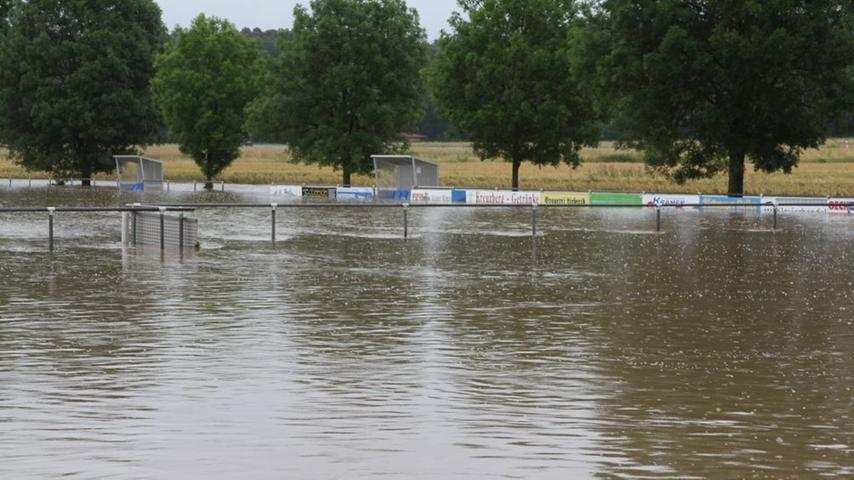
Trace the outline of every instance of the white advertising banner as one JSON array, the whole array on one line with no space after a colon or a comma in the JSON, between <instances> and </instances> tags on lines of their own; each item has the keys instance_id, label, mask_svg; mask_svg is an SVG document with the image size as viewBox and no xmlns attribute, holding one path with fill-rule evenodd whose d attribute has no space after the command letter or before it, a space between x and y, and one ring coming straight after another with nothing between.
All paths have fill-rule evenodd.
<instances>
[{"instance_id":1,"label":"white advertising banner","mask_svg":"<svg viewBox=\"0 0 854 480\"><path fill-rule=\"evenodd\" d=\"M374 196L373 188L369 187L336 187L336 198L339 200L359 200L363 201L368 200L372 200Z\"/></svg>"},{"instance_id":2,"label":"white advertising banner","mask_svg":"<svg viewBox=\"0 0 854 480\"><path fill-rule=\"evenodd\" d=\"M278 197L297 197L301 198L303 195L302 186L291 186L286 185L282 186L270 186L270 192L271 196Z\"/></svg>"},{"instance_id":3,"label":"white advertising banner","mask_svg":"<svg viewBox=\"0 0 854 480\"><path fill-rule=\"evenodd\" d=\"M695 206L700 204L700 195L678 194L644 194L642 200L643 204L649 206L672 206L681 207L685 205L693 205Z\"/></svg>"},{"instance_id":4,"label":"white advertising banner","mask_svg":"<svg viewBox=\"0 0 854 480\"><path fill-rule=\"evenodd\" d=\"M775 208L778 212L793 213L824 213L828 211L826 198L808 197L764 197L762 208L763 212L773 212Z\"/></svg>"},{"instance_id":5,"label":"white advertising banner","mask_svg":"<svg viewBox=\"0 0 854 480\"><path fill-rule=\"evenodd\" d=\"M447 204L452 203L452 189L413 189L411 192L410 203L431 204Z\"/></svg>"},{"instance_id":6,"label":"white advertising banner","mask_svg":"<svg viewBox=\"0 0 854 480\"><path fill-rule=\"evenodd\" d=\"M541 203L542 192L536 191L518 191L486 190L466 190L466 204L503 204L507 205L522 204L532 205Z\"/></svg>"}]
</instances>

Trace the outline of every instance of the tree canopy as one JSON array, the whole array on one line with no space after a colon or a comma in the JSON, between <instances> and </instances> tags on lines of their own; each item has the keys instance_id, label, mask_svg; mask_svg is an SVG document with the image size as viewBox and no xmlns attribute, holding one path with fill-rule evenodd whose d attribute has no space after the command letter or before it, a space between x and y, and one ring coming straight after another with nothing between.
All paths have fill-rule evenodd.
<instances>
[{"instance_id":1,"label":"tree canopy","mask_svg":"<svg viewBox=\"0 0 854 480\"><path fill-rule=\"evenodd\" d=\"M746 157L758 171L790 173L804 149L818 147L824 140L829 126L851 102L853 49L850 1L752 0L703 2L627 0L606 0L593 10L573 40L576 69L591 74L590 82L610 109L627 144L643 150L648 164L680 181L729 172L729 193L742 194Z\"/></svg>"},{"instance_id":2,"label":"tree canopy","mask_svg":"<svg viewBox=\"0 0 854 480\"><path fill-rule=\"evenodd\" d=\"M96 172L113 170L112 154L129 152L151 140L157 129L159 118L150 93L150 81L154 73L154 59L166 38L160 10L153 0L41 0L4 2L8 24L0 53L0 144L7 146L15 159L30 170L46 170L59 177L77 175L87 180Z\"/></svg>"},{"instance_id":3,"label":"tree canopy","mask_svg":"<svg viewBox=\"0 0 854 480\"><path fill-rule=\"evenodd\" d=\"M175 42L157 61L158 72L154 82L155 93L168 127L178 141L181 152L191 156L200 168L206 180L206 188L212 189L212 179L218 175L240 155L240 147L244 138L247 106L259 92L257 83L260 72L260 57L254 42L243 35L230 23L221 19L199 15L188 29L177 29Z\"/></svg>"},{"instance_id":4,"label":"tree canopy","mask_svg":"<svg viewBox=\"0 0 854 480\"><path fill-rule=\"evenodd\" d=\"M601 129L589 95L580 89L571 72L567 40L576 10L574 2L569 0L484 0L476 2L460 2L467 19L455 12L450 21L453 32L442 36L430 76L434 95L442 113L473 142L473 147L482 159L499 158L512 162L512 187L517 190L519 183L519 168L522 162L556 166L562 161L574 166L579 164L579 152L582 147L595 145Z\"/></svg>"},{"instance_id":5,"label":"tree canopy","mask_svg":"<svg viewBox=\"0 0 854 480\"><path fill-rule=\"evenodd\" d=\"M311 0L310 11L298 5L294 11L294 25L290 37L281 43L281 58L274 70L270 95L263 108L270 124L281 131L297 161L332 166L343 171L343 184L350 184L352 173L369 173L372 168L369 155L395 152L407 148L402 133L415 127L423 114L423 89L420 73L426 59L426 40L415 10L408 8L404 0Z\"/></svg>"}]
</instances>

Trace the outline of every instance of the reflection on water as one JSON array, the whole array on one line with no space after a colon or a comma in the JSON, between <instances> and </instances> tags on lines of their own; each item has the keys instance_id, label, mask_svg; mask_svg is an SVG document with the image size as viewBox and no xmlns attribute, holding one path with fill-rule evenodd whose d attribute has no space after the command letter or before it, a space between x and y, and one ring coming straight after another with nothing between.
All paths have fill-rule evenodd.
<instances>
[{"instance_id":1,"label":"reflection on water","mask_svg":"<svg viewBox=\"0 0 854 480\"><path fill-rule=\"evenodd\" d=\"M403 242L400 211L281 211L276 246L269 243L269 211L199 210L203 249L183 256L119 247L117 214L58 215L57 251L47 254L45 215L0 216L0 478L357 478L383 475L390 478L777 478L854 476L854 305L850 218L807 215L781 216L782 231L770 232L765 218L749 212L667 211L663 216L664 233L656 236L654 212L541 210L536 257L532 256L529 212L455 210L410 211L414 239ZM106 191L55 190L0 192L0 204L114 205L135 199ZM184 202L226 198L186 194Z\"/></svg>"}]
</instances>

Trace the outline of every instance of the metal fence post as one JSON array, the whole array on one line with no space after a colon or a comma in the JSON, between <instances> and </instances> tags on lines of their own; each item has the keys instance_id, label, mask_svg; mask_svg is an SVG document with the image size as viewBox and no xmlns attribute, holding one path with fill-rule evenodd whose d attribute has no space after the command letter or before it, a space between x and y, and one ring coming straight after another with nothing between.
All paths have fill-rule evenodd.
<instances>
[{"instance_id":1,"label":"metal fence post","mask_svg":"<svg viewBox=\"0 0 854 480\"><path fill-rule=\"evenodd\" d=\"M271 203L271 238L273 243L277 242L276 241L276 215L277 203Z\"/></svg>"},{"instance_id":2,"label":"metal fence post","mask_svg":"<svg viewBox=\"0 0 854 480\"><path fill-rule=\"evenodd\" d=\"M179 216L179 247L183 252L184 246L184 213L180 211Z\"/></svg>"},{"instance_id":3,"label":"metal fence post","mask_svg":"<svg viewBox=\"0 0 854 480\"><path fill-rule=\"evenodd\" d=\"M660 206L656 206L657 226L657 232L661 232L661 208Z\"/></svg>"},{"instance_id":4,"label":"metal fence post","mask_svg":"<svg viewBox=\"0 0 854 480\"><path fill-rule=\"evenodd\" d=\"M773 230L777 231L778 225L778 209L776 203L773 208Z\"/></svg>"},{"instance_id":5,"label":"metal fence post","mask_svg":"<svg viewBox=\"0 0 854 480\"><path fill-rule=\"evenodd\" d=\"M403 203L405 204L402 204L403 211L404 233L404 240L408 239L408 214L409 204L407 203Z\"/></svg>"},{"instance_id":6,"label":"metal fence post","mask_svg":"<svg viewBox=\"0 0 854 480\"><path fill-rule=\"evenodd\" d=\"M165 250L165 217L166 207L159 207L160 217L160 245L161 251Z\"/></svg>"},{"instance_id":7,"label":"metal fence post","mask_svg":"<svg viewBox=\"0 0 854 480\"><path fill-rule=\"evenodd\" d=\"M49 251L53 252L54 248L54 216L56 211L55 207L48 207L47 209L49 218L48 220L49 226L48 224L49 234Z\"/></svg>"},{"instance_id":8,"label":"metal fence post","mask_svg":"<svg viewBox=\"0 0 854 480\"><path fill-rule=\"evenodd\" d=\"M193 191L194 193L197 192L197 183L195 179L193 182Z\"/></svg>"},{"instance_id":9,"label":"metal fence post","mask_svg":"<svg viewBox=\"0 0 854 480\"><path fill-rule=\"evenodd\" d=\"M221 181L221 192L224 192L225 190L225 185L224 181Z\"/></svg>"}]
</instances>

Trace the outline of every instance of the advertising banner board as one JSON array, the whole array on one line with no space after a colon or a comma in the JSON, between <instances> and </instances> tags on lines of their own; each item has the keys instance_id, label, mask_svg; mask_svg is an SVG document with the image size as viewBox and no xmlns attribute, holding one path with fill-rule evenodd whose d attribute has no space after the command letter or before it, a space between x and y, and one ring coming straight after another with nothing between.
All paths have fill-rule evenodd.
<instances>
[{"instance_id":1,"label":"advertising banner board","mask_svg":"<svg viewBox=\"0 0 854 480\"><path fill-rule=\"evenodd\" d=\"M653 207L672 206L679 208L686 205L700 205L700 195L661 194L644 194L641 202L645 205Z\"/></svg>"},{"instance_id":2,"label":"advertising banner board","mask_svg":"<svg viewBox=\"0 0 854 480\"><path fill-rule=\"evenodd\" d=\"M752 207L758 209L759 211L762 200L760 197L750 197L746 196L742 197L732 197L720 195L700 195L700 203L703 205L725 205L735 207Z\"/></svg>"},{"instance_id":3,"label":"advertising banner board","mask_svg":"<svg viewBox=\"0 0 854 480\"><path fill-rule=\"evenodd\" d=\"M336 187L329 187L307 186L302 187L302 195L303 197L319 199L336 199Z\"/></svg>"},{"instance_id":4,"label":"advertising banner board","mask_svg":"<svg viewBox=\"0 0 854 480\"><path fill-rule=\"evenodd\" d=\"M452 203L453 195L452 189L413 189L411 192L411 197L410 199L412 203L435 204L443 204Z\"/></svg>"},{"instance_id":5,"label":"advertising banner board","mask_svg":"<svg viewBox=\"0 0 854 480\"><path fill-rule=\"evenodd\" d=\"M542 204L549 205L590 205L590 193L573 193L551 192L543 192L541 198Z\"/></svg>"},{"instance_id":6,"label":"advertising banner board","mask_svg":"<svg viewBox=\"0 0 854 480\"><path fill-rule=\"evenodd\" d=\"M591 194L591 204L596 205L642 205L642 195L638 194L606 193L594 193Z\"/></svg>"},{"instance_id":7,"label":"advertising banner board","mask_svg":"<svg viewBox=\"0 0 854 480\"><path fill-rule=\"evenodd\" d=\"M336 187L336 198L339 200L355 200L364 201L373 199L374 194L373 188L367 187Z\"/></svg>"},{"instance_id":8,"label":"advertising banner board","mask_svg":"<svg viewBox=\"0 0 854 480\"><path fill-rule=\"evenodd\" d=\"M773 212L775 205L778 212L799 213L824 213L828 211L828 202L826 198L806 197L764 197L762 204L762 212Z\"/></svg>"},{"instance_id":9,"label":"advertising banner board","mask_svg":"<svg viewBox=\"0 0 854 480\"><path fill-rule=\"evenodd\" d=\"M284 197L302 197L303 193L303 186L292 186L284 185L282 186L270 186L270 192L271 196Z\"/></svg>"},{"instance_id":10,"label":"advertising banner board","mask_svg":"<svg viewBox=\"0 0 854 480\"><path fill-rule=\"evenodd\" d=\"M827 212L835 214L850 214L854 213L854 199L850 198L831 198L827 200Z\"/></svg>"},{"instance_id":11,"label":"advertising banner board","mask_svg":"<svg viewBox=\"0 0 854 480\"><path fill-rule=\"evenodd\" d=\"M466 193L466 203L471 204L502 204L506 205L523 204L531 205L540 203L541 197L541 192L537 191L521 191L483 190L468 190Z\"/></svg>"},{"instance_id":12,"label":"advertising banner board","mask_svg":"<svg viewBox=\"0 0 854 480\"><path fill-rule=\"evenodd\" d=\"M410 201L411 195L411 190L380 190L379 194L381 199L388 200L406 202Z\"/></svg>"}]
</instances>

